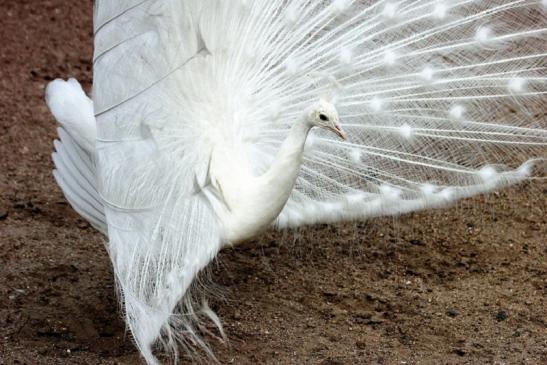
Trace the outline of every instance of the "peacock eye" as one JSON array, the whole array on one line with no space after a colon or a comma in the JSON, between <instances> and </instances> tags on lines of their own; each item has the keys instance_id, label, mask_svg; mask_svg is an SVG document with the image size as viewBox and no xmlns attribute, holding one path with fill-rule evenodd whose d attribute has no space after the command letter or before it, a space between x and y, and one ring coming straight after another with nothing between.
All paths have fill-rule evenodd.
<instances>
[{"instance_id":1,"label":"peacock eye","mask_svg":"<svg viewBox=\"0 0 547 365\"><path fill-rule=\"evenodd\" d=\"M321 113L319 116L319 118L323 121L329 121L329 119L326 115Z\"/></svg>"}]
</instances>

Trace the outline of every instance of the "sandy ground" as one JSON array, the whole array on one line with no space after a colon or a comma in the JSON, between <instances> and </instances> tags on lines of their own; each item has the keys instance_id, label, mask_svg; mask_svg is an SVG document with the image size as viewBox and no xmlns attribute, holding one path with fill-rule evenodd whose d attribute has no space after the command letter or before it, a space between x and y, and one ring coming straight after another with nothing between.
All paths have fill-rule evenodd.
<instances>
[{"instance_id":1,"label":"sandy ground","mask_svg":"<svg viewBox=\"0 0 547 365\"><path fill-rule=\"evenodd\" d=\"M225 292L226 300L213 303L223 321L230 341L226 346L211 340L222 364L547 364L547 271L546 218L547 184L535 182L469 201L449 209L338 226L320 226L297 233L268 233L253 242L222 253L214 266L214 280ZM51 78L75 76L89 88L91 81L91 1L36 0L4 0L0 2L0 194L0 364L139 364L139 358L125 329L117 304L109 260L103 247L103 239L71 210L53 181L50 155L56 127L43 102L43 88Z\"/></svg>"}]
</instances>

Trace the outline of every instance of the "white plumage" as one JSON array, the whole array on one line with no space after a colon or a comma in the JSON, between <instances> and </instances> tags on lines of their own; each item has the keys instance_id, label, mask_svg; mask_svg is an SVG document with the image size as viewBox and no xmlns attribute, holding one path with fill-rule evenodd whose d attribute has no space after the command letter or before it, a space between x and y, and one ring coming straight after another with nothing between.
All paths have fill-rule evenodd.
<instances>
[{"instance_id":1,"label":"white plumage","mask_svg":"<svg viewBox=\"0 0 547 365\"><path fill-rule=\"evenodd\" d=\"M197 275L223 247L252 237L272 225L280 228L325 222L337 222L444 206L453 201L524 180L545 157L547 138L545 126L546 16L545 0L449 0L335 0L331 2L306 0L97 0L95 6L95 42L93 103L74 80L52 82L47 89L47 102L62 127L54 156L57 180L74 209L105 234L129 328L147 363L154 364L153 346L159 341L175 353L179 343L191 352L197 345L210 353L197 328L201 317L207 317L220 327L220 321L207 306L199 307L190 289Z\"/></svg>"}]
</instances>

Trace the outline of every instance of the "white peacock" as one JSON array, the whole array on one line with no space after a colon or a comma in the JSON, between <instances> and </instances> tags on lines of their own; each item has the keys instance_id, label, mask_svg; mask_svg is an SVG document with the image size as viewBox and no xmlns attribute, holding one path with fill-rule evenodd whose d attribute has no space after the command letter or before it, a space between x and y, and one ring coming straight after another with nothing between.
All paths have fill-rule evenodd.
<instances>
[{"instance_id":1,"label":"white peacock","mask_svg":"<svg viewBox=\"0 0 547 365\"><path fill-rule=\"evenodd\" d=\"M128 325L146 362L156 364L153 347L158 341L177 354L178 343L190 350L199 345L213 356L195 328L203 314L220 326L220 321L209 308L199 309L188 291L197 275L223 247L251 238L271 226L282 228L328 222L338 222L444 206L459 199L519 182L531 176L534 166L545 159L547 132L545 125L547 2L534 0L400 0L336 0L331 2L308 0L96 0L93 102L87 98L76 80L51 82L47 90L47 103L61 126L54 156L56 179L73 208L108 237L108 247Z\"/></svg>"}]
</instances>

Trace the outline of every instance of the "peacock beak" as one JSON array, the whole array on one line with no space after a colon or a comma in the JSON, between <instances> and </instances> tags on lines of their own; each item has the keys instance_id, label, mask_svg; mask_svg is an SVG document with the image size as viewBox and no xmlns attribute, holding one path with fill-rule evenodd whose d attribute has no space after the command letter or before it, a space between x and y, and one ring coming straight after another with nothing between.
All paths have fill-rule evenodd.
<instances>
[{"instance_id":1,"label":"peacock beak","mask_svg":"<svg viewBox=\"0 0 547 365\"><path fill-rule=\"evenodd\" d=\"M333 130L341 139L346 140L348 139L348 135L347 134L342 128L340 123L339 122L335 122L334 130Z\"/></svg>"}]
</instances>

